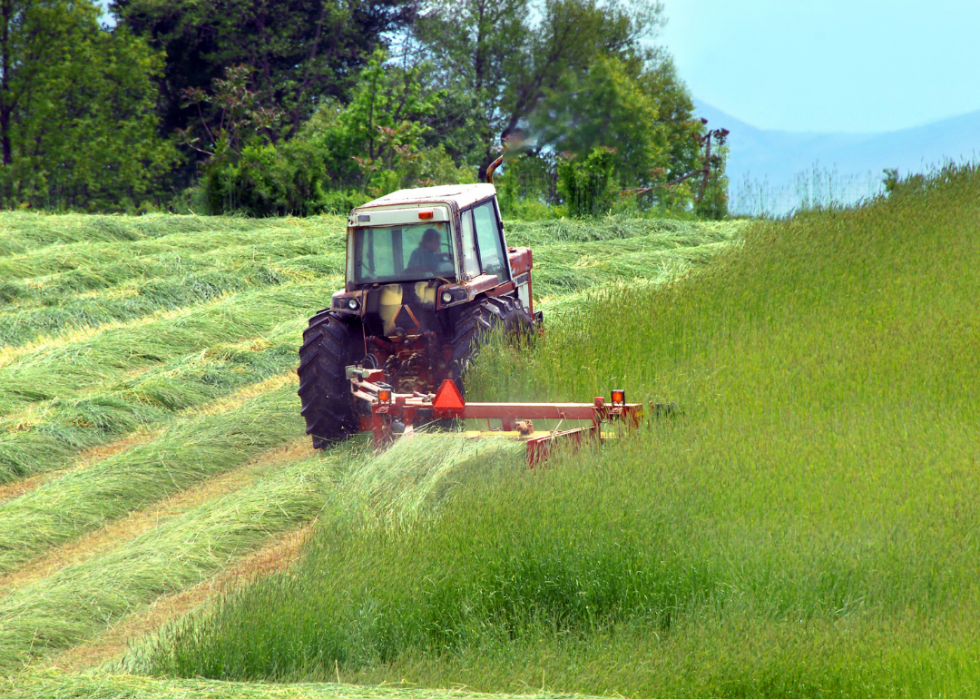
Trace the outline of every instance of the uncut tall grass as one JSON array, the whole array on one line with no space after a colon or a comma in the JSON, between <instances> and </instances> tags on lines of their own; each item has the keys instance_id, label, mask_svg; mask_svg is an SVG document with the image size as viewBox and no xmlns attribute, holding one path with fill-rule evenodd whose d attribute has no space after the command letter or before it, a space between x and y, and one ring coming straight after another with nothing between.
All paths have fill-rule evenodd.
<instances>
[{"instance_id":1,"label":"uncut tall grass","mask_svg":"<svg viewBox=\"0 0 980 699\"><path fill-rule=\"evenodd\" d=\"M266 582L227 600L218 612L186 622L152 660L155 671L188 676L269 680L330 678L338 666L346 679L509 691L532 687L600 694L685 697L976 696L980 690L980 586L976 574L980 551L980 327L980 171L953 167L857 210L810 212L787 221L757 223L745 232L745 246L695 276L669 286L599 293L520 355L503 346L484 352L469 388L483 399L586 400L624 386L630 399L676 401L682 415L646 426L633 438L553 459L546 470L499 470L461 482L437 516L401 526L320 527L298 574Z\"/></svg>"}]
</instances>

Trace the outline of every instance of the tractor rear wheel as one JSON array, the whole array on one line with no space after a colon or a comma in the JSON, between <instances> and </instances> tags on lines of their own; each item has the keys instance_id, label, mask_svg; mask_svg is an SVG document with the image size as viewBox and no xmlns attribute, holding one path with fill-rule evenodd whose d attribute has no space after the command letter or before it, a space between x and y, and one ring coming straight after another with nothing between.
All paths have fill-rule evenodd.
<instances>
[{"instance_id":1,"label":"tractor rear wheel","mask_svg":"<svg viewBox=\"0 0 980 699\"><path fill-rule=\"evenodd\" d=\"M360 336L358 320L348 320L330 311L322 311L310 319L300 352L298 393L302 402L302 414L306 420L307 434L311 435L314 449L320 449L334 442L345 439L357 431L357 421L349 381L346 376L346 366L353 363L354 349Z\"/></svg>"},{"instance_id":2,"label":"tractor rear wheel","mask_svg":"<svg viewBox=\"0 0 980 699\"><path fill-rule=\"evenodd\" d=\"M530 336L533 331L535 323L529 312L513 297L485 297L462 310L455 322L453 335L451 343L453 354L451 365L453 379L460 391L465 395L464 376L471 361L476 357L480 346L490 332L500 327L505 333Z\"/></svg>"}]
</instances>

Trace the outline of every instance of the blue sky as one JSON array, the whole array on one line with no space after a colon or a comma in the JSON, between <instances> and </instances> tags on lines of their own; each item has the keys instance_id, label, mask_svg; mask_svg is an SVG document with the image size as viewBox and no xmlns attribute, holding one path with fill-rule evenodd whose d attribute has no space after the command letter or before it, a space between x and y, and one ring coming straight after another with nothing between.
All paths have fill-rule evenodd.
<instances>
[{"instance_id":1,"label":"blue sky","mask_svg":"<svg viewBox=\"0 0 980 699\"><path fill-rule=\"evenodd\" d=\"M980 0L934 0L914 3L907 0L663 0L668 23L657 40L673 54L680 75L695 97L757 127L782 130L855 133L889 131L923 124L980 109Z\"/></svg>"}]
</instances>

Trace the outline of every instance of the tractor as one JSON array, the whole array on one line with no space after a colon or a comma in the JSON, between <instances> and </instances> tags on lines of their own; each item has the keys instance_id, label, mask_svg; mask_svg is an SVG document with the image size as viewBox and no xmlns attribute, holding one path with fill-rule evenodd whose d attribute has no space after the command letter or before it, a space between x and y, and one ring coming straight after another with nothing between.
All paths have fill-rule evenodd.
<instances>
[{"instance_id":1,"label":"tractor","mask_svg":"<svg viewBox=\"0 0 980 699\"><path fill-rule=\"evenodd\" d=\"M542 313L534 311L531 284L532 254L529 248L508 247L491 174L489 183L440 186L396 191L354 209L348 218L345 287L332 296L331 305L311 318L300 349L299 390L307 430L316 449L372 427L379 395L426 396L450 380L462 400L466 370L487 332L500 327L505 333L534 334L542 324ZM409 425L395 421L396 433L433 421L433 410L413 410ZM370 396L357 384L370 378Z\"/></svg>"}]
</instances>

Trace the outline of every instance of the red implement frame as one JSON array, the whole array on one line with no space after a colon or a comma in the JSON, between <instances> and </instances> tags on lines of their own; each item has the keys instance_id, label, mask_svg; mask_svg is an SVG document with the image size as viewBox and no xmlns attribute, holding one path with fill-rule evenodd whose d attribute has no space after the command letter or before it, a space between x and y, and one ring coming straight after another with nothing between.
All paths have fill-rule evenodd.
<instances>
[{"instance_id":1,"label":"red implement frame","mask_svg":"<svg viewBox=\"0 0 980 699\"><path fill-rule=\"evenodd\" d=\"M452 380L445 380L435 394L397 394L383 384L384 376L382 371L356 370L349 370L353 396L371 405L371 417L361 417L360 430L373 432L376 446L383 447L400 434L411 432L415 420L458 419L486 419L489 428L490 420L499 420L503 432L517 431L521 440L527 443L527 457L531 467L547 458L553 443L560 440L579 445L585 437L602 440L601 423L619 420L629 427L636 427L643 415L643 404L615 401L607 405L604 398L598 397L591 403L466 403ZM587 426L535 435L530 421L536 419L566 421L589 421ZM622 391L614 391L613 396L625 397Z\"/></svg>"}]
</instances>

